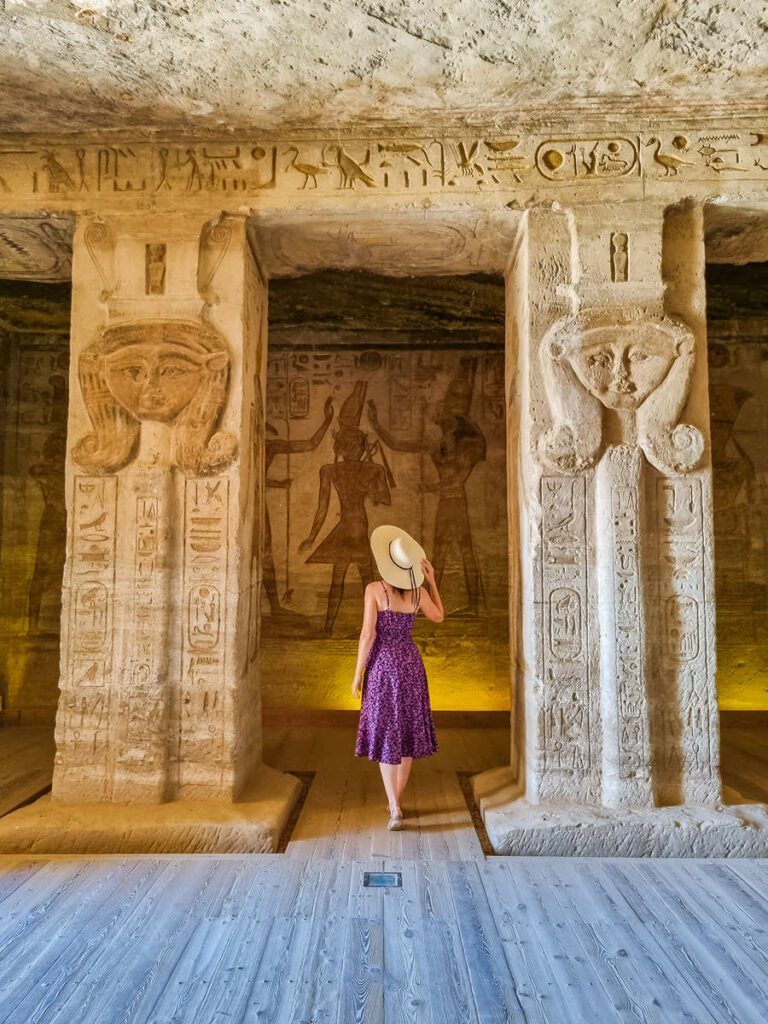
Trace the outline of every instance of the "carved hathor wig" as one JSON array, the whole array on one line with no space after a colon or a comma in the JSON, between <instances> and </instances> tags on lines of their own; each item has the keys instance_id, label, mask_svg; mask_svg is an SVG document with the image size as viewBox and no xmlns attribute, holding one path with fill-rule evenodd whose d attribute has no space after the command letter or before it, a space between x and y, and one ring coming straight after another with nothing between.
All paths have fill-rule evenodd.
<instances>
[{"instance_id":1,"label":"carved hathor wig","mask_svg":"<svg viewBox=\"0 0 768 1024\"><path fill-rule=\"evenodd\" d=\"M136 453L143 420L168 423L172 430L171 462L187 474L207 474L223 468L235 457L237 444L234 435L226 432L214 433L225 404L229 375L229 355L224 338L209 324L183 320L151 320L126 323L107 328L79 357L78 371L83 400L94 430L76 443L71 456L83 468L92 473L113 473L126 465Z\"/></svg>"},{"instance_id":2,"label":"carved hathor wig","mask_svg":"<svg viewBox=\"0 0 768 1024\"><path fill-rule=\"evenodd\" d=\"M603 313L586 312L557 321L543 338L540 350L542 373L554 425L540 438L539 451L545 462L561 472L577 472L593 465L601 454L604 416L609 409L634 431L634 437L625 437L625 443L637 443L651 464L663 472L681 473L696 467L703 452L703 436L696 427L678 422L687 401L694 366L695 338L688 326L665 317L636 319L609 318Z\"/></svg>"}]
</instances>

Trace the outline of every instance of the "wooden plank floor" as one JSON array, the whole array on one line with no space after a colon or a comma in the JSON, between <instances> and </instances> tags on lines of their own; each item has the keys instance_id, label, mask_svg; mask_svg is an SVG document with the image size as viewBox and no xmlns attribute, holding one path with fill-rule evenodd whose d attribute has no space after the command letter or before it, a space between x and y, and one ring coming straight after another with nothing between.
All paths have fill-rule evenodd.
<instances>
[{"instance_id":1,"label":"wooden plank floor","mask_svg":"<svg viewBox=\"0 0 768 1024\"><path fill-rule=\"evenodd\" d=\"M389 813L379 765L354 755L357 715L341 713L284 718L266 715L264 733L264 761L282 770L315 770L315 777L285 852L287 856L300 859L321 858L360 860L369 857L400 857L416 859L482 859L484 855L456 774L461 770L475 772L509 762L509 720L505 713L484 715L436 714L439 751L431 757L414 761L402 802L406 828L398 832L386 831Z\"/></svg>"},{"instance_id":2,"label":"wooden plank floor","mask_svg":"<svg viewBox=\"0 0 768 1024\"><path fill-rule=\"evenodd\" d=\"M280 855L114 855L98 857L0 856L0 1024L216 1024L224 1020L273 1024L384 1022L494 1024L498 1022L698 1024L765 1024L768 994L768 860L505 858L455 860L290 858ZM373 867L402 873L402 888L364 889L362 872Z\"/></svg>"}]
</instances>

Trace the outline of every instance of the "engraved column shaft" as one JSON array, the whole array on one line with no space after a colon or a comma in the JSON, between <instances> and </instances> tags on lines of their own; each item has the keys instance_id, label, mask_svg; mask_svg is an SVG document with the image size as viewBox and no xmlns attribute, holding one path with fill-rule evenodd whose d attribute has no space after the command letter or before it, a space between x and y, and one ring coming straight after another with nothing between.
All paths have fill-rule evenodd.
<instances>
[{"instance_id":1,"label":"engraved column shaft","mask_svg":"<svg viewBox=\"0 0 768 1024\"><path fill-rule=\"evenodd\" d=\"M653 805L646 683L646 622L643 578L641 492L642 455L639 449L623 445L608 450L601 460L596 473L596 525L601 653L601 715L603 730L602 763L602 798L605 806L649 806Z\"/></svg>"}]
</instances>

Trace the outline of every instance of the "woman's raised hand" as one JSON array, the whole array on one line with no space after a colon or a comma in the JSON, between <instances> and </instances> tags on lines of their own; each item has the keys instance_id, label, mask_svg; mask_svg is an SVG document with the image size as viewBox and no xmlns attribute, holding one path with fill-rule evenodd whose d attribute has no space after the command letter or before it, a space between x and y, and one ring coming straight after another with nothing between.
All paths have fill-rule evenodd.
<instances>
[{"instance_id":1,"label":"woman's raised hand","mask_svg":"<svg viewBox=\"0 0 768 1024\"><path fill-rule=\"evenodd\" d=\"M421 567L424 574L428 581L432 584L435 580L434 568L429 560L424 557L421 561Z\"/></svg>"}]
</instances>

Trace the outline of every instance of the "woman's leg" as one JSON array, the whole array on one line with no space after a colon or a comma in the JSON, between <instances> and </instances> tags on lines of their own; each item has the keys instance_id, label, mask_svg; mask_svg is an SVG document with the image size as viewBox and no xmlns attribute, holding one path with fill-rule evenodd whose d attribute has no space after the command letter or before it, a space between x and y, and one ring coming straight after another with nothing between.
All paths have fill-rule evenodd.
<instances>
[{"instance_id":1,"label":"woman's leg","mask_svg":"<svg viewBox=\"0 0 768 1024\"><path fill-rule=\"evenodd\" d=\"M382 776L389 803L390 815L399 810L399 800L397 786L399 765L395 765L379 763Z\"/></svg>"},{"instance_id":2,"label":"woman's leg","mask_svg":"<svg viewBox=\"0 0 768 1024\"><path fill-rule=\"evenodd\" d=\"M400 765L395 766L397 769L397 786L396 793L398 806L400 802L400 798L408 780L413 758L411 757L402 757Z\"/></svg>"}]
</instances>

